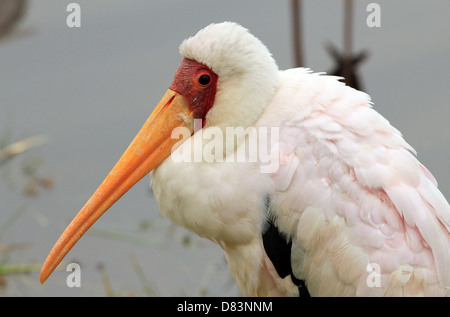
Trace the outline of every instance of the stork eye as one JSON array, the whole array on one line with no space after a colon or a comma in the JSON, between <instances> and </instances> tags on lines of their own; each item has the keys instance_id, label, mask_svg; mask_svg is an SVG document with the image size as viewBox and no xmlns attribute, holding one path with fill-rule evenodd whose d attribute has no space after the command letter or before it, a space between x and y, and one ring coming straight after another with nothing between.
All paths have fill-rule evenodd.
<instances>
[{"instance_id":1,"label":"stork eye","mask_svg":"<svg viewBox=\"0 0 450 317\"><path fill-rule=\"evenodd\" d=\"M210 84L211 82L211 76L208 74L203 74L199 76L198 77L197 81L200 86L206 86Z\"/></svg>"}]
</instances>

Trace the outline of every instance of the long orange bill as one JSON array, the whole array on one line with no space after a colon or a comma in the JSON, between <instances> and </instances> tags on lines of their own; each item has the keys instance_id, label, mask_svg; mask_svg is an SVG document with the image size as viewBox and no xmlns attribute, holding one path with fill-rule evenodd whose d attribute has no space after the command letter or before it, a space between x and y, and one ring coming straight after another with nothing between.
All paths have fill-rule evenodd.
<instances>
[{"instance_id":1,"label":"long orange bill","mask_svg":"<svg viewBox=\"0 0 450 317\"><path fill-rule=\"evenodd\" d=\"M169 156L173 146L180 140L171 138L172 130L177 127L185 127L193 132L193 115L185 98L177 93L169 89L122 156L108 175L63 233L52 249L45 262L41 271L40 280L43 284L69 251L90 227L123 195L134 185Z\"/></svg>"}]
</instances>

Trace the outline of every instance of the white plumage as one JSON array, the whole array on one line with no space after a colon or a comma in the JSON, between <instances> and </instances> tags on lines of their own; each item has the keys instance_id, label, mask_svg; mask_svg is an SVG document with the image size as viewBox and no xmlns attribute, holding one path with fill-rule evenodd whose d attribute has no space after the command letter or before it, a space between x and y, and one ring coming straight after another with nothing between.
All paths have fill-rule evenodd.
<instances>
[{"instance_id":1,"label":"white plumage","mask_svg":"<svg viewBox=\"0 0 450 317\"><path fill-rule=\"evenodd\" d=\"M372 108L369 96L344 85L335 77L317 74L302 68L274 72L270 56L264 46L237 24L224 23L210 26L182 44L181 53L186 53L188 44L192 46L187 57L206 63L223 79L223 98L218 98L208 116L213 116L218 108L234 119L231 126L246 126L246 118L241 115L243 106L257 114L259 109L265 109L253 126L280 126L280 156L286 159L275 174L261 174L254 164L222 163L175 163L169 158L153 172L153 189L161 211L168 214L173 221L216 242L225 249L232 276L236 277L240 290L246 295L271 295L274 289L264 289L266 259L261 240L260 228L268 216L274 216L278 227L285 235L293 240L293 269L298 278L304 279L311 295L444 295L449 293L450 277L450 206L436 187L435 180L410 152L414 151L404 140L398 130ZM261 96L261 91L241 86L239 67L244 68L261 60L265 61L254 70L250 67L248 78L259 77L256 82L270 101L265 104L252 96ZM366 280L372 272L367 269L369 263L379 264L381 285L377 287L369 287ZM231 41L221 49L238 55L232 60L224 53L213 54L222 41ZM264 196L271 195L270 215L263 213ZM254 56L235 49L236 45L248 45ZM282 283L272 268L268 267L274 283ZM197 47L206 57L197 57L194 52ZM224 115L221 111L217 121L219 126ZM274 81L277 88L275 93L270 88ZM291 292L296 288L285 281L288 287ZM198 133L189 142L201 137ZM221 75L223 65L226 76ZM229 75L231 83L225 82ZM231 104L237 108L227 108ZM249 103L258 100L255 105Z\"/></svg>"},{"instance_id":2,"label":"white plumage","mask_svg":"<svg viewBox=\"0 0 450 317\"><path fill-rule=\"evenodd\" d=\"M436 180L414 156L414 151L390 123L373 109L368 95L346 86L335 77L315 73L303 68L280 71L266 47L245 29L234 23L227 22L210 25L182 43L180 50L183 57L201 64L197 78L206 66L218 76L214 102L205 117L203 129L194 133L171 156L155 166L145 162L161 149L157 144L149 154L140 148L140 137L146 145L153 136L138 133L137 150L130 146L133 158L123 160L124 166L136 159L138 169L125 172L138 179L153 168L152 186L162 214L167 215L175 222L220 245L225 252L231 273L243 295L253 296L298 295L297 279L302 280L312 296L446 296L450 295L450 206L438 189ZM270 173L261 173L262 162L226 160L247 145L249 135L238 144L225 143L215 161L181 162L174 160L174 155L204 150L210 140L206 131L219 128L226 140L235 137L226 134L229 127L278 128L279 138L271 140L269 147L277 168ZM68 229L71 233L63 234L51 254L40 279L44 281L56 265L91 224L135 182L122 175L122 169L115 168L104 182L128 183L123 190L100 189L76 217L88 217L89 224L71 224ZM262 236L268 228L271 222L289 244L289 268L293 274L281 277L266 249ZM148 121L150 125L167 108L179 98L178 93L168 92ZM189 62L181 65L171 88L183 90L176 77L189 84L183 65L197 65ZM182 112L175 114L181 124L191 127L189 116ZM90 221L91 208L97 214ZM155 132L155 138L167 132Z\"/></svg>"}]
</instances>

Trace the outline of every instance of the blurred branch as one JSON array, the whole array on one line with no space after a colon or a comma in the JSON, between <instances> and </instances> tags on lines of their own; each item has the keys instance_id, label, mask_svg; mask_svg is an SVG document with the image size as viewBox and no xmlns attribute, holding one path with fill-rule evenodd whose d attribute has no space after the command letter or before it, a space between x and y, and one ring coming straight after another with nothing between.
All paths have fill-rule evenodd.
<instances>
[{"instance_id":1,"label":"blurred branch","mask_svg":"<svg viewBox=\"0 0 450 317\"><path fill-rule=\"evenodd\" d=\"M344 0L344 41L343 45L344 49L343 55L343 60L346 61L343 65L342 71L342 75L345 79L349 79L352 73L352 65L349 61L351 60L352 54L353 29L352 24L353 26L353 0Z\"/></svg>"},{"instance_id":2,"label":"blurred branch","mask_svg":"<svg viewBox=\"0 0 450 317\"><path fill-rule=\"evenodd\" d=\"M129 234L113 231L96 228L93 228L89 231L88 235L104 238L132 244L148 246L157 246L158 242L152 240L147 238Z\"/></svg>"},{"instance_id":3,"label":"blurred branch","mask_svg":"<svg viewBox=\"0 0 450 317\"><path fill-rule=\"evenodd\" d=\"M145 294L148 296L158 296L159 292L157 289L156 285L153 284L146 276L142 267L133 254L130 254L129 256L134 269L138 277L144 288Z\"/></svg>"},{"instance_id":4,"label":"blurred branch","mask_svg":"<svg viewBox=\"0 0 450 317\"><path fill-rule=\"evenodd\" d=\"M21 207L11 214L6 220L0 227L0 240L2 239L4 235L9 229L13 227L14 223L16 223L18 219L20 219L25 212L26 212L26 208L22 207Z\"/></svg>"},{"instance_id":5,"label":"blurred branch","mask_svg":"<svg viewBox=\"0 0 450 317\"><path fill-rule=\"evenodd\" d=\"M21 19L24 15L26 8L28 0L0 0L0 37L10 32L13 28Z\"/></svg>"},{"instance_id":6,"label":"blurred branch","mask_svg":"<svg viewBox=\"0 0 450 317\"><path fill-rule=\"evenodd\" d=\"M303 66L302 42L301 21L301 0L291 0L291 9L292 19L291 23L292 27L292 37L294 48L294 57L295 63L294 67L299 67Z\"/></svg>"},{"instance_id":7,"label":"blurred branch","mask_svg":"<svg viewBox=\"0 0 450 317\"><path fill-rule=\"evenodd\" d=\"M113 288L108 275L106 269L103 264L99 264L97 268L101 275L102 281L103 281L103 285L105 290L106 296L110 297L114 297L117 296Z\"/></svg>"},{"instance_id":8,"label":"blurred branch","mask_svg":"<svg viewBox=\"0 0 450 317\"><path fill-rule=\"evenodd\" d=\"M341 54L335 46L330 43L327 44L326 49L331 56L335 63L334 69L327 73L340 77L344 79L345 84L358 90L363 90L360 77L357 72L357 66L363 62L368 56L368 52L364 51L357 54L353 54L353 0L344 0L344 21L343 26L344 30L343 39L343 53Z\"/></svg>"},{"instance_id":9,"label":"blurred branch","mask_svg":"<svg viewBox=\"0 0 450 317\"><path fill-rule=\"evenodd\" d=\"M352 48L353 41L353 0L345 0L344 15L344 54L346 58L350 58L352 55L353 46Z\"/></svg>"},{"instance_id":10,"label":"blurred branch","mask_svg":"<svg viewBox=\"0 0 450 317\"><path fill-rule=\"evenodd\" d=\"M37 136L25 139L11 144L7 146L0 150L0 165L4 163L9 159L26 151L31 148L41 145L45 143L47 139L45 136L41 135L42 136Z\"/></svg>"},{"instance_id":11,"label":"blurred branch","mask_svg":"<svg viewBox=\"0 0 450 317\"><path fill-rule=\"evenodd\" d=\"M14 264L12 265L0 265L0 275L23 274L39 272L42 268L42 264Z\"/></svg>"}]
</instances>

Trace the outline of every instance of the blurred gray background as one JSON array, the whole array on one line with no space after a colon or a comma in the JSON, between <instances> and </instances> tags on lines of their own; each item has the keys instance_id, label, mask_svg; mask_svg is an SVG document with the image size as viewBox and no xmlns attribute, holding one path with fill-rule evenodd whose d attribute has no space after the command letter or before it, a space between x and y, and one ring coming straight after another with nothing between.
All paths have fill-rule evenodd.
<instances>
[{"instance_id":1,"label":"blurred gray background","mask_svg":"<svg viewBox=\"0 0 450 317\"><path fill-rule=\"evenodd\" d=\"M0 165L0 266L13 269L17 264L41 264L62 231L87 200L113 166L169 86L180 59L178 47L182 40L212 22L235 21L248 28L267 45L282 69L292 68L294 61L292 52L290 2L269 0L190 1L174 0L78 0L81 7L81 28L69 28L66 24L68 0L30 0L22 20L0 40L0 147L38 134L45 135L48 141ZM212 243L173 226L160 216L146 177L121 199L69 253L66 262L77 261L82 267L82 288L67 288L65 270L55 272L44 286L40 286L38 273L0 275L0 294L7 296L55 296L156 295L161 296L184 295L232 296L239 294L228 272L222 251ZM402 132L406 140L417 150L419 160L434 174L444 195L450 197L449 161L450 157L450 62L450 2L446 0L386 0L378 1L356 1L354 8L354 53L367 50L370 55L358 68L364 90L372 96L374 107ZM304 63L315 71L329 71L335 66L324 45L330 42L342 50L343 1L305 0L303 4ZM366 24L367 4L377 2L381 8L381 28L369 28Z\"/></svg>"}]
</instances>

